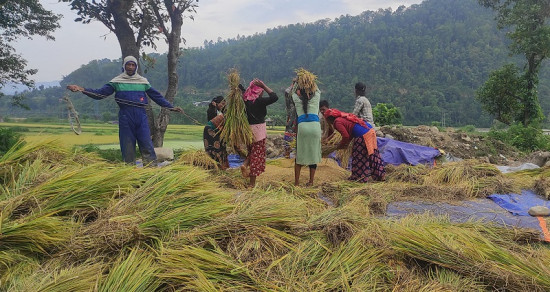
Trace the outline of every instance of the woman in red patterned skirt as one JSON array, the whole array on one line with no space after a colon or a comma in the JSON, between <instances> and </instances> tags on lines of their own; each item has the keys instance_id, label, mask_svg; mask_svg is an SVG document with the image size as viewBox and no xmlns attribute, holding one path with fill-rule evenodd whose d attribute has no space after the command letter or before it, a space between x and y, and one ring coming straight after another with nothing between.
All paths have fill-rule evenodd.
<instances>
[{"instance_id":1,"label":"woman in red patterned skirt","mask_svg":"<svg viewBox=\"0 0 550 292\"><path fill-rule=\"evenodd\" d=\"M259 79L254 79L244 93L243 96L245 103L248 121L252 130L254 137L254 141L248 148L248 155L241 169L244 176L248 176L250 178L249 187L254 187L256 183L256 177L265 171L266 153L266 143L267 133L265 119L267 112L267 106L277 101L279 96ZM267 97L263 97L264 90L268 95Z\"/></svg>"},{"instance_id":2,"label":"woman in red patterned skirt","mask_svg":"<svg viewBox=\"0 0 550 292\"><path fill-rule=\"evenodd\" d=\"M352 114L347 113L334 109L329 109L324 112L325 119L341 134L342 139L337 149L345 149L353 138L352 159L352 173L348 180L362 182L367 182L371 180L381 181L385 179L385 169L377 145L375 130L361 119Z\"/></svg>"}]
</instances>

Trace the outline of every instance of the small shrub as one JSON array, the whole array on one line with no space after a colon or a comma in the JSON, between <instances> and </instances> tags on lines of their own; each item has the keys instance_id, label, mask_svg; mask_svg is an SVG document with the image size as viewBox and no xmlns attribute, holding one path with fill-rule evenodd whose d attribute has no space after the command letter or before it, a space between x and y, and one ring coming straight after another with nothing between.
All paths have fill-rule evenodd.
<instances>
[{"instance_id":1,"label":"small shrub","mask_svg":"<svg viewBox=\"0 0 550 292\"><path fill-rule=\"evenodd\" d=\"M467 125L462 127L461 126L460 131L468 133L472 133L475 132L476 128L475 126L471 125Z\"/></svg>"},{"instance_id":2,"label":"small shrub","mask_svg":"<svg viewBox=\"0 0 550 292\"><path fill-rule=\"evenodd\" d=\"M382 103L378 103L373 109L373 117L376 125L379 126L387 125L402 124L402 116L398 108L391 104Z\"/></svg>"},{"instance_id":3,"label":"small shrub","mask_svg":"<svg viewBox=\"0 0 550 292\"><path fill-rule=\"evenodd\" d=\"M4 154L16 144L22 137L22 135L11 128L0 128L0 155Z\"/></svg>"},{"instance_id":4,"label":"small shrub","mask_svg":"<svg viewBox=\"0 0 550 292\"><path fill-rule=\"evenodd\" d=\"M507 130L501 131L492 128L488 135L491 137L497 139L505 143L513 146L523 151L532 151L541 150L546 151L550 150L550 136L544 134L541 128L533 126L524 126L519 123L510 126Z\"/></svg>"}]
</instances>

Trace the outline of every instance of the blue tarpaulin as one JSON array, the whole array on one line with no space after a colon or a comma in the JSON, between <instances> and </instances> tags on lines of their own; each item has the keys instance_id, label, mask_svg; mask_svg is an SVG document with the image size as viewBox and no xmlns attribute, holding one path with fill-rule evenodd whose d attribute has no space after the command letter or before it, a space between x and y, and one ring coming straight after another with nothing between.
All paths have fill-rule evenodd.
<instances>
[{"instance_id":1,"label":"blue tarpaulin","mask_svg":"<svg viewBox=\"0 0 550 292\"><path fill-rule=\"evenodd\" d=\"M531 207L538 206L543 206L550 207L550 202L542 197L537 195L531 191L524 190L519 194L493 194L487 197L492 200L501 207L511 213L515 215L522 216L530 216L528 211Z\"/></svg>"},{"instance_id":2,"label":"blue tarpaulin","mask_svg":"<svg viewBox=\"0 0 550 292\"><path fill-rule=\"evenodd\" d=\"M377 138L378 148L384 164L392 164L394 165L407 164L411 165L426 164L432 165L436 157L440 155L440 151L436 148L403 142L387 138L381 138Z\"/></svg>"}]
</instances>

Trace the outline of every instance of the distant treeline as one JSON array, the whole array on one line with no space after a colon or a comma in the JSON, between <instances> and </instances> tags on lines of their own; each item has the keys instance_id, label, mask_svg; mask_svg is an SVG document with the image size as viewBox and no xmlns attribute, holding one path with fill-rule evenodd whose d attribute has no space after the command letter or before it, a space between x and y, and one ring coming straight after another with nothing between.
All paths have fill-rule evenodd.
<instances>
[{"instance_id":1,"label":"distant treeline","mask_svg":"<svg viewBox=\"0 0 550 292\"><path fill-rule=\"evenodd\" d=\"M227 91L228 85L225 79L230 68L237 68L245 85L254 77L262 79L282 97L284 88L289 84L296 68L304 67L318 76L323 99L328 99L332 106L348 111L354 106L353 85L359 81L365 82L369 89L368 96L374 106L378 103L391 103L400 109L405 125L430 124L434 122L443 122L448 126L476 125L486 127L491 125L492 118L481 111L481 107L474 99L475 90L485 82L490 72L508 63L517 63L522 66L522 57L510 56L505 32L497 29L493 12L480 6L476 0L427 0L420 4L391 10L366 11L359 15L277 27L251 36L238 36L233 39L205 42L203 47L184 50L178 73L180 94L176 98L176 104L184 106L188 113L201 121L205 121L205 108L192 107L192 102L209 99ZM120 72L120 60L93 60L67 76L61 82L62 88L35 90L27 94L27 102L33 110L25 115L58 114L61 107L57 100L64 94L63 85L74 83L89 87L99 87ZM73 94L73 102L82 115L105 119L117 119L114 101L96 101ZM153 54L154 65L144 62L141 67L154 88L163 90L167 84L165 55ZM544 114L550 112L550 75L544 67L540 77L539 96ZM268 112L276 120L284 120L284 101L280 102ZM191 123L180 116L172 121ZM17 115L24 115L24 111L17 110ZM7 99L0 99L1 103L8 103ZM7 106L2 106L3 116Z\"/></svg>"}]
</instances>

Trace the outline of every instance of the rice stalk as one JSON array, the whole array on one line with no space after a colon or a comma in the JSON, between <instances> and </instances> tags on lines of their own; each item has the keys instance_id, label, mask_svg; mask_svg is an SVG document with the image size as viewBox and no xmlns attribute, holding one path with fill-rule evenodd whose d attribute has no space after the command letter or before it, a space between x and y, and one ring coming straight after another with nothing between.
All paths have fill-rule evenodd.
<instances>
[{"instance_id":1,"label":"rice stalk","mask_svg":"<svg viewBox=\"0 0 550 292\"><path fill-rule=\"evenodd\" d=\"M101 282L98 290L99 292L122 291L128 292L151 291L157 291L161 285L161 281L157 276L159 275L160 269L155 261L155 257L151 252L147 252L134 248L128 254L122 253L110 269L108 275Z\"/></svg>"},{"instance_id":2,"label":"rice stalk","mask_svg":"<svg viewBox=\"0 0 550 292\"><path fill-rule=\"evenodd\" d=\"M364 234L358 234L352 237L348 242L333 249L319 234L303 241L285 256L274 262L268 271L270 278L282 289L286 291L374 291L383 287L389 272L383 265L384 250L374 248L365 244Z\"/></svg>"},{"instance_id":3,"label":"rice stalk","mask_svg":"<svg viewBox=\"0 0 550 292\"><path fill-rule=\"evenodd\" d=\"M140 172L132 167L106 167L102 164L94 164L84 167L75 168L61 172L57 175L49 180L29 190L27 195L36 198L40 201L41 211L44 214L57 214L67 211L74 211L84 208L104 208L113 197L123 192L128 192L138 183L141 178Z\"/></svg>"},{"instance_id":4,"label":"rice stalk","mask_svg":"<svg viewBox=\"0 0 550 292\"><path fill-rule=\"evenodd\" d=\"M0 251L0 291L8 291L8 288L16 283L21 281L21 279L26 277L31 274L41 266L37 259L27 256L16 250L6 250L4 251Z\"/></svg>"},{"instance_id":5,"label":"rice stalk","mask_svg":"<svg viewBox=\"0 0 550 292\"><path fill-rule=\"evenodd\" d=\"M177 161L183 162L182 163L191 165L199 167L206 169L214 169L218 170L219 168L218 163L213 159L203 150L190 150L182 153Z\"/></svg>"},{"instance_id":6,"label":"rice stalk","mask_svg":"<svg viewBox=\"0 0 550 292\"><path fill-rule=\"evenodd\" d=\"M253 143L253 135L246 114L246 108L241 89L238 87L240 80L239 72L235 69L231 69L228 75L229 85L229 92L226 98L226 107L224 115L225 119L224 127L220 133L220 139L226 142L227 147L238 153L242 156L247 156L247 147Z\"/></svg>"},{"instance_id":7,"label":"rice stalk","mask_svg":"<svg viewBox=\"0 0 550 292\"><path fill-rule=\"evenodd\" d=\"M26 253L47 254L52 251L59 248L69 240L73 225L71 222L62 220L61 218L55 217L42 216L22 219L13 221L4 219L1 223L0 230L0 251L5 250L17 250Z\"/></svg>"},{"instance_id":8,"label":"rice stalk","mask_svg":"<svg viewBox=\"0 0 550 292\"><path fill-rule=\"evenodd\" d=\"M347 147L343 149L337 149L338 146L342 138L341 134L339 132L335 131L331 136L329 140L325 142L322 146L322 157L326 157L332 152L336 151L335 155L339 162L342 168L347 169L349 165L352 152L353 148L353 143L349 143Z\"/></svg>"},{"instance_id":9,"label":"rice stalk","mask_svg":"<svg viewBox=\"0 0 550 292\"><path fill-rule=\"evenodd\" d=\"M500 172L494 165L486 163L478 164L477 161L472 160L470 161L465 161L448 163L441 166L438 166L429 172L424 181L425 184L446 184L448 185L459 184L460 182L478 179L478 178L500 176Z\"/></svg>"},{"instance_id":10,"label":"rice stalk","mask_svg":"<svg viewBox=\"0 0 550 292\"><path fill-rule=\"evenodd\" d=\"M491 226L484 223L463 225L440 222L420 222L412 217L395 224L391 224L389 235L393 249L404 256L434 264L452 270L469 277L480 278L488 285L496 287L506 287L511 290L522 291L542 291L550 289L550 269L546 264L549 258L530 257L534 250L526 246L521 246L511 241L503 242L501 234L507 234L508 230L501 228L493 230Z\"/></svg>"},{"instance_id":11,"label":"rice stalk","mask_svg":"<svg viewBox=\"0 0 550 292\"><path fill-rule=\"evenodd\" d=\"M312 94L316 92L318 88L316 83L317 77L317 76L303 68L300 68L295 70L297 87L300 89L304 89L305 90L307 94Z\"/></svg>"},{"instance_id":12,"label":"rice stalk","mask_svg":"<svg viewBox=\"0 0 550 292\"><path fill-rule=\"evenodd\" d=\"M86 263L81 265L68 267L69 268L55 268L52 270L38 270L33 274L17 282L6 291L10 292L20 292L29 291L52 292L81 291L97 291L97 285L102 277L103 265L99 263L93 264Z\"/></svg>"},{"instance_id":13,"label":"rice stalk","mask_svg":"<svg viewBox=\"0 0 550 292\"><path fill-rule=\"evenodd\" d=\"M162 270L159 277L170 285L176 287L197 291L208 288L207 291L244 291L248 290L261 291L267 291L259 280L243 265L234 260L218 248L212 250L208 250L204 248L189 246L183 246L177 249L163 249L158 259Z\"/></svg>"}]
</instances>

